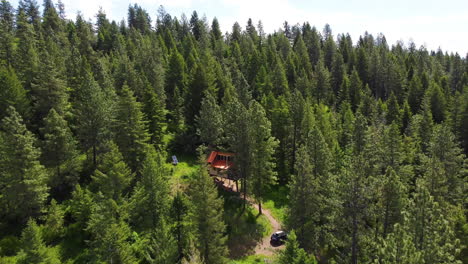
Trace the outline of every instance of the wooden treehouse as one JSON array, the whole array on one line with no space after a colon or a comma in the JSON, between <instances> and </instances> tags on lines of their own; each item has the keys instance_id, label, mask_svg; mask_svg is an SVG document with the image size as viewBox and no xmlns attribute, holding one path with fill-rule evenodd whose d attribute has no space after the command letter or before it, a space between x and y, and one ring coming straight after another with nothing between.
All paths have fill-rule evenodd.
<instances>
[{"instance_id":1,"label":"wooden treehouse","mask_svg":"<svg viewBox=\"0 0 468 264\"><path fill-rule=\"evenodd\" d=\"M234 165L233 160L234 162L234 154L225 152L212 151L209 156L207 160L207 162L209 166L209 173L211 176L215 176L227 178L228 176L228 170Z\"/></svg>"},{"instance_id":2,"label":"wooden treehouse","mask_svg":"<svg viewBox=\"0 0 468 264\"><path fill-rule=\"evenodd\" d=\"M237 182L238 178L236 176L235 169L235 165L234 161L235 155L234 153L223 152L217 151L212 151L208 157L207 161L209 174L214 178L217 183L232 190L234 189L234 182L237 190L238 183Z\"/></svg>"}]
</instances>

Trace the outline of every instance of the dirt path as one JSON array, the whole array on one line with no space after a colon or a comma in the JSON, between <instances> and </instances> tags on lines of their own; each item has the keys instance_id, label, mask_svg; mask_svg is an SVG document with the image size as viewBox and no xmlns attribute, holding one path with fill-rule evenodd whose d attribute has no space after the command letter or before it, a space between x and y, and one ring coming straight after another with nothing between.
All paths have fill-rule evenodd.
<instances>
[{"instance_id":1,"label":"dirt path","mask_svg":"<svg viewBox=\"0 0 468 264\"><path fill-rule=\"evenodd\" d=\"M285 248L284 244L282 245L272 245L270 242L270 238L271 234L267 234L267 236L263 237L260 243L257 244L254 251L256 256L257 255L273 256L278 250ZM262 213L267 219L270 223L274 232L281 230L281 225L279 221L275 219L269 210L263 207L262 208ZM218 178L218 183L222 182L222 185L225 190L231 191L235 191L235 186L233 182L222 178ZM251 197L247 197L247 200L250 206L252 206L258 213L259 209L258 205Z\"/></svg>"},{"instance_id":2,"label":"dirt path","mask_svg":"<svg viewBox=\"0 0 468 264\"><path fill-rule=\"evenodd\" d=\"M255 249L255 254L258 255L258 254L263 255L270 256L274 255L277 251L283 248L284 248L284 243L283 245L275 246L270 243L270 238L271 234L266 235L268 236L263 237L261 243L257 244L257 245ZM271 225L274 233L275 232L281 230L281 225L278 220L274 218L269 210L262 207L262 211L263 215L267 218ZM252 201L250 197L249 196L248 200L251 206L255 208L257 211L259 210L258 205Z\"/></svg>"}]
</instances>

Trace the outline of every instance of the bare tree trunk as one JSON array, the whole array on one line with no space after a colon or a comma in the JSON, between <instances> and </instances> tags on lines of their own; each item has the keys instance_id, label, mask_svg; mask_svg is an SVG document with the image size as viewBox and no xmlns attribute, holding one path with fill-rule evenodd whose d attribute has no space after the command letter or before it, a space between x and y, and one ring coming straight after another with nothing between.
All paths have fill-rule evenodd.
<instances>
[{"instance_id":1,"label":"bare tree trunk","mask_svg":"<svg viewBox=\"0 0 468 264\"><path fill-rule=\"evenodd\" d=\"M247 195L247 186L245 178L244 177L243 184L243 197L244 201L243 210L247 209L246 208L247 200L246 193Z\"/></svg>"}]
</instances>

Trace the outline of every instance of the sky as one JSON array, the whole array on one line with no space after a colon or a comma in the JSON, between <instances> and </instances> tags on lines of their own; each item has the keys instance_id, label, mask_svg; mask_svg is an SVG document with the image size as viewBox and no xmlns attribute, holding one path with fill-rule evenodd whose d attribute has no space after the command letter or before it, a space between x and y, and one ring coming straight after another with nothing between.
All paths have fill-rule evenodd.
<instances>
[{"instance_id":1,"label":"sky","mask_svg":"<svg viewBox=\"0 0 468 264\"><path fill-rule=\"evenodd\" d=\"M119 21L126 18L128 5L137 3L147 11L155 22L158 6L163 5L167 12L173 16L180 18L183 12L189 18L195 9L200 17L205 15L210 23L213 18L217 17L224 32L231 31L232 25L237 21L244 28L248 19L252 18L256 25L258 20L262 21L266 33L271 33L282 27L284 21L288 21L289 25L300 24L307 21L321 31L327 22L331 27L334 35L348 32L355 41L367 31L375 36L380 33L384 34L388 43L392 45L399 41L406 43L413 41L417 47L423 45L429 50L436 50L440 47L444 51L458 53L464 58L468 53L468 0L462 0L351 0L203 0L61 0L65 5L67 18L74 19L79 11L87 19L94 21L97 12L101 6L109 19ZM11 0L12 5L16 7L19 0Z\"/></svg>"}]
</instances>

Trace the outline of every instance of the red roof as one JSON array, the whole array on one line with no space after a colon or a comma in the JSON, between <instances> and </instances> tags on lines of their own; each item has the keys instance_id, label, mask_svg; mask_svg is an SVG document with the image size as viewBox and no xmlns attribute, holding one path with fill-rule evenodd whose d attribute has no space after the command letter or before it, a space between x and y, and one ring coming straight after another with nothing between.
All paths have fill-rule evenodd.
<instances>
[{"instance_id":1,"label":"red roof","mask_svg":"<svg viewBox=\"0 0 468 264\"><path fill-rule=\"evenodd\" d=\"M207 160L207 163L212 163L215 158L216 158L217 153L216 151L212 151L209 156Z\"/></svg>"},{"instance_id":2,"label":"red roof","mask_svg":"<svg viewBox=\"0 0 468 264\"><path fill-rule=\"evenodd\" d=\"M222 152L212 151L209 156L207 160L207 163L211 165L212 167L220 169L227 169L233 165L233 158L229 158L235 156L235 154L233 153Z\"/></svg>"}]
</instances>

